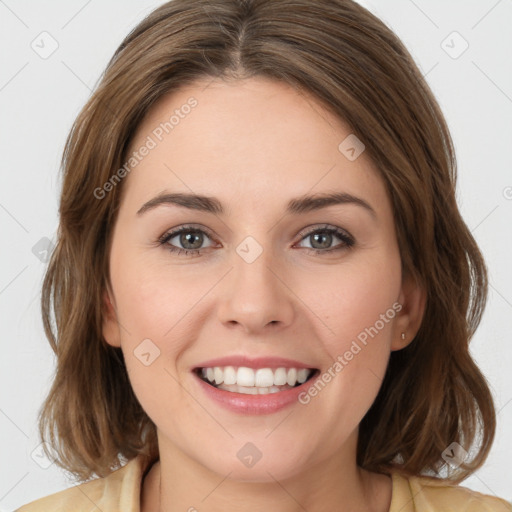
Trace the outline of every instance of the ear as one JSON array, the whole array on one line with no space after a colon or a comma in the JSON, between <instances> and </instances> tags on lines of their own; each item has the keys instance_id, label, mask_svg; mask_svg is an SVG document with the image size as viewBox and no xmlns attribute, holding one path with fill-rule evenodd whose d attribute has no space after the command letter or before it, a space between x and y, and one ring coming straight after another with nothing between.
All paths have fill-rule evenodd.
<instances>
[{"instance_id":1,"label":"ear","mask_svg":"<svg viewBox=\"0 0 512 512\"><path fill-rule=\"evenodd\" d=\"M102 333L105 340L108 344L114 347L121 347L121 342L120 329L113 294L108 286L103 295L102 312L103 319L102 322Z\"/></svg>"},{"instance_id":2,"label":"ear","mask_svg":"<svg viewBox=\"0 0 512 512\"><path fill-rule=\"evenodd\" d=\"M425 310L426 302L426 291L411 275L403 278L400 296L398 300L402 307L396 317L393 332L393 336L391 346L392 351L402 349L409 345L416 335L421 325Z\"/></svg>"}]
</instances>

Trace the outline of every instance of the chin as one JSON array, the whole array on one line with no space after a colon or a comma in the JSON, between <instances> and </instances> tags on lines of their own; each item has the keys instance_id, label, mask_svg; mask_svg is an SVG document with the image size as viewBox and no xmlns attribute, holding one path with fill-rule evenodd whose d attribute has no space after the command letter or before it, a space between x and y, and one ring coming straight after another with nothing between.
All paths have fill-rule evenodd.
<instances>
[{"instance_id":1,"label":"chin","mask_svg":"<svg viewBox=\"0 0 512 512\"><path fill-rule=\"evenodd\" d=\"M213 472L234 481L242 482L261 483L275 483L276 480L283 481L292 478L300 473L304 471L305 464L299 461L296 453L288 459L283 456L275 456L283 453L276 445L276 449L266 448L271 453L266 458L262 449L261 458L257 459L256 451L252 459L242 451L239 457L235 451L232 457L228 451L212 455L209 460L199 459L198 462Z\"/></svg>"}]
</instances>

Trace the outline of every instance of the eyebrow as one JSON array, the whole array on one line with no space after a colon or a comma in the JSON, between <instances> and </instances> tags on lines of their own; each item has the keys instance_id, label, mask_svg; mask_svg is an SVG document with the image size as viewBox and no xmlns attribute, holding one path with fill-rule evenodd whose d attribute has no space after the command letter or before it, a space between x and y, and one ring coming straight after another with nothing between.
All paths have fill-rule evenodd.
<instances>
[{"instance_id":1,"label":"eyebrow","mask_svg":"<svg viewBox=\"0 0 512 512\"><path fill-rule=\"evenodd\" d=\"M352 204L364 208L376 219L376 213L372 206L362 199L351 194L340 192L335 192L331 193L324 193L312 195L306 195L290 200L287 205L286 214L303 214L330 206L344 204ZM224 209L220 201L216 198L208 196L192 194L163 192L144 204L137 212L139 216L148 211L162 205L175 205L194 210L220 215L224 214Z\"/></svg>"}]
</instances>

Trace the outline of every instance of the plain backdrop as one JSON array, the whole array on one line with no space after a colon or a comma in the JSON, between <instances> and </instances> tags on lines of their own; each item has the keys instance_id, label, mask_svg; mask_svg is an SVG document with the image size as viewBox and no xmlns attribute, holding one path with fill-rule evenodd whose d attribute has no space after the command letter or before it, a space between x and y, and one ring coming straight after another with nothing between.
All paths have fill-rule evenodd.
<instances>
[{"instance_id":1,"label":"plain backdrop","mask_svg":"<svg viewBox=\"0 0 512 512\"><path fill-rule=\"evenodd\" d=\"M40 290L48 253L58 226L59 166L65 139L76 115L87 100L107 62L124 37L143 17L163 2L148 0L55 0L48 2L0 0L0 162L2 185L0 189L1 262L0 271L1 344L0 399L0 511L6 511L72 485L58 467L40 456L36 421L38 410L50 386L55 359L44 335L40 315ZM509 258L512 251L512 59L512 2L508 0L369 0L360 2L387 23L403 40L424 73L445 114L455 142L459 166L458 199L463 216L484 253L490 273L490 294L486 313L470 349L491 384L498 412L498 427L495 443L485 466L462 484L476 490L512 499L509 457L512 452L512 272Z\"/></svg>"}]
</instances>

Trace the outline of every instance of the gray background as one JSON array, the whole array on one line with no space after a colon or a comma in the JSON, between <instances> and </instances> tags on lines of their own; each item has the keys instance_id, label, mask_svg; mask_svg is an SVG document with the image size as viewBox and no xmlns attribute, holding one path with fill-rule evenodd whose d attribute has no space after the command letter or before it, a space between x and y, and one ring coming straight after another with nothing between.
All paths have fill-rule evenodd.
<instances>
[{"instance_id":1,"label":"gray background","mask_svg":"<svg viewBox=\"0 0 512 512\"><path fill-rule=\"evenodd\" d=\"M0 0L0 43L2 47L0 73L0 166L2 174L0 193L1 264L0 269L0 306L3 337L0 364L0 442L1 446L0 511L10 510L27 502L71 486L61 470L39 456L36 415L52 380L54 357L43 333L39 309L39 295L48 247L55 238L60 184L58 173L60 158L68 131L116 47L132 27L161 2L146 0L113 1L57 0L48 2ZM512 499L508 457L512 452L512 380L509 366L512 359L512 272L510 267L512 203L512 64L512 0L406 0L360 1L401 36L428 80L446 116L455 142L459 165L458 199L463 216L483 251L490 271L490 296L486 314L472 344L472 353L490 381L499 413L496 441L486 465L462 484L476 490Z\"/></svg>"}]
</instances>

